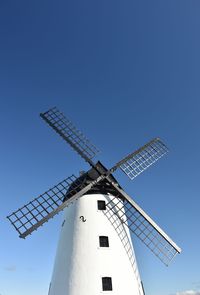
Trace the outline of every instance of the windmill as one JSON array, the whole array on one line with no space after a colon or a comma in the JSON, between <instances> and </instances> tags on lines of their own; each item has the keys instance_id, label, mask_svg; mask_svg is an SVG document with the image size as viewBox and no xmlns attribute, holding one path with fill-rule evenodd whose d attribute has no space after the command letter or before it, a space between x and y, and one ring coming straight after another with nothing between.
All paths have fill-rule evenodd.
<instances>
[{"instance_id":1,"label":"windmill","mask_svg":"<svg viewBox=\"0 0 200 295\"><path fill-rule=\"evenodd\" d=\"M99 161L95 163L93 159L99 151L57 108L53 108L39 115L50 126L91 166L87 172L83 172L78 176L72 175L42 194L7 217L18 232L21 239L25 238L64 209L64 215L49 291L49 295L99 295L103 293L119 295L144 295L144 289L140 278L130 232L134 233L166 266L181 250L169 237L139 206L122 188L113 175L116 170L120 169L132 180L167 153L168 149L159 138L155 138L142 147L128 155L115 164L112 168L108 169Z\"/></svg>"}]
</instances>

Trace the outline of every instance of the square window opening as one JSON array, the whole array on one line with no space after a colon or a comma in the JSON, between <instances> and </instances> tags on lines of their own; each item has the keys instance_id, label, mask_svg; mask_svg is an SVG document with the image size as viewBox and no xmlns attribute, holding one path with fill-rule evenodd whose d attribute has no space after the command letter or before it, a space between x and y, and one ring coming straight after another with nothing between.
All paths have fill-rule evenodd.
<instances>
[{"instance_id":1,"label":"square window opening","mask_svg":"<svg viewBox=\"0 0 200 295\"><path fill-rule=\"evenodd\" d=\"M105 291L112 291L112 278L110 277L102 277L102 290Z\"/></svg>"},{"instance_id":2,"label":"square window opening","mask_svg":"<svg viewBox=\"0 0 200 295\"><path fill-rule=\"evenodd\" d=\"M98 210L106 210L106 202L102 200L98 200L97 202L98 208Z\"/></svg>"},{"instance_id":3,"label":"square window opening","mask_svg":"<svg viewBox=\"0 0 200 295\"><path fill-rule=\"evenodd\" d=\"M99 246L102 247L109 247L109 241L108 236L99 236Z\"/></svg>"}]
</instances>

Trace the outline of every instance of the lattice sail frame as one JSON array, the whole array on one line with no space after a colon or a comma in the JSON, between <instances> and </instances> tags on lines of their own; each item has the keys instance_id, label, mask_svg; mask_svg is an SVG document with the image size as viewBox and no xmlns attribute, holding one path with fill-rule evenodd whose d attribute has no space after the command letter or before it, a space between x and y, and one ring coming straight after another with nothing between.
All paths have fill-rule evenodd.
<instances>
[{"instance_id":1,"label":"lattice sail frame","mask_svg":"<svg viewBox=\"0 0 200 295\"><path fill-rule=\"evenodd\" d=\"M126 199L122 200L122 199L119 193L118 199L117 196L110 198L106 205L107 210L118 216L122 224L125 224L129 229L132 232L155 254L164 264L168 266L169 264L176 255L182 251L155 223L147 214L143 214L143 210L139 208L139 205L134 206L132 201L131 203ZM103 213L107 216L109 214Z\"/></svg>"},{"instance_id":2,"label":"lattice sail frame","mask_svg":"<svg viewBox=\"0 0 200 295\"><path fill-rule=\"evenodd\" d=\"M72 175L65 179L50 189L22 207L7 217L12 224L18 232L21 238L23 238L36 229L49 219L49 215L62 205L64 197L66 198L67 191L74 181L76 180L77 186L72 189L68 195L66 199L70 199L71 196L77 192L82 185L82 183L77 182L78 178L74 175Z\"/></svg>"},{"instance_id":3,"label":"lattice sail frame","mask_svg":"<svg viewBox=\"0 0 200 295\"><path fill-rule=\"evenodd\" d=\"M67 119L63 113L59 111L56 107L55 107L44 113L39 114L66 142L68 142L75 151L90 164L93 165L92 159L99 151L83 134L83 133L76 128L71 121Z\"/></svg>"},{"instance_id":4,"label":"lattice sail frame","mask_svg":"<svg viewBox=\"0 0 200 295\"><path fill-rule=\"evenodd\" d=\"M116 166L118 167L132 180L157 161L168 152L168 148L166 146L159 138L156 138L151 141L139 149L129 155L119 162Z\"/></svg>"}]
</instances>

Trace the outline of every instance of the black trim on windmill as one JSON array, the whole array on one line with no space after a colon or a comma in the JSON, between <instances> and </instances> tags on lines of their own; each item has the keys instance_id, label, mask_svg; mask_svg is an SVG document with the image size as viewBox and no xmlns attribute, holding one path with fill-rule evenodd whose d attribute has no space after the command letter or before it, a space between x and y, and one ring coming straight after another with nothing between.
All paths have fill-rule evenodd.
<instances>
[{"instance_id":1,"label":"black trim on windmill","mask_svg":"<svg viewBox=\"0 0 200 295\"><path fill-rule=\"evenodd\" d=\"M30 234L73 202L85 194L93 194L95 193L108 194L118 199L118 202L111 201L106 204L106 208L116 214L120 212L121 202L125 208L124 218L120 221L128 226L131 231L167 266L177 253L182 251L169 237L135 202L121 187L117 180L114 178L113 173L119 168L132 180L157 161L169 151L166 145L162 142L160 138L155 138L137 150L131 153L115 164L112 168L108 169L99 161L95 164L92 159L96 156L99 151L56 107L45 112L40 114L41 118L61 136L91 167L91 169L79 176L72 175L56 185L7 217L18 232L20 237L24 238Z\"/></svg>"}]
</instances>

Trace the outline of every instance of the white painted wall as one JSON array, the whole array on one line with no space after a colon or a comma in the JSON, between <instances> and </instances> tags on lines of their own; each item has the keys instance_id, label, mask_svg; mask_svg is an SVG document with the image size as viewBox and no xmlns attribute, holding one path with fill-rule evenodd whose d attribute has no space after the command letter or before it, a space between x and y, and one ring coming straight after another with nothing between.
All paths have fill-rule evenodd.
<instances>
[{"instance_id":1,"label":"white painted wall","mask_svg":"<svg viewBox=\"0 0 200 295\"><path fill-rule=\"evenodd\" d=\"M64 224L61 229L61 231L50 288L49 295L99 295L103 294L124 295L143 295L140 279L128 228L120 222L118 217L110 212L97 210L97 200L103 200L107 201L111 197L97 194L92 195L85 195L80 198L74 203L65 209L64 214ZM112 281L113 291L102 291L102 277L112 277ZM109 248L105 248L99 247L99 236L109 236ZM86 223L81 220L80 215L86 219Z\"/></svg>"}]
</instances>

